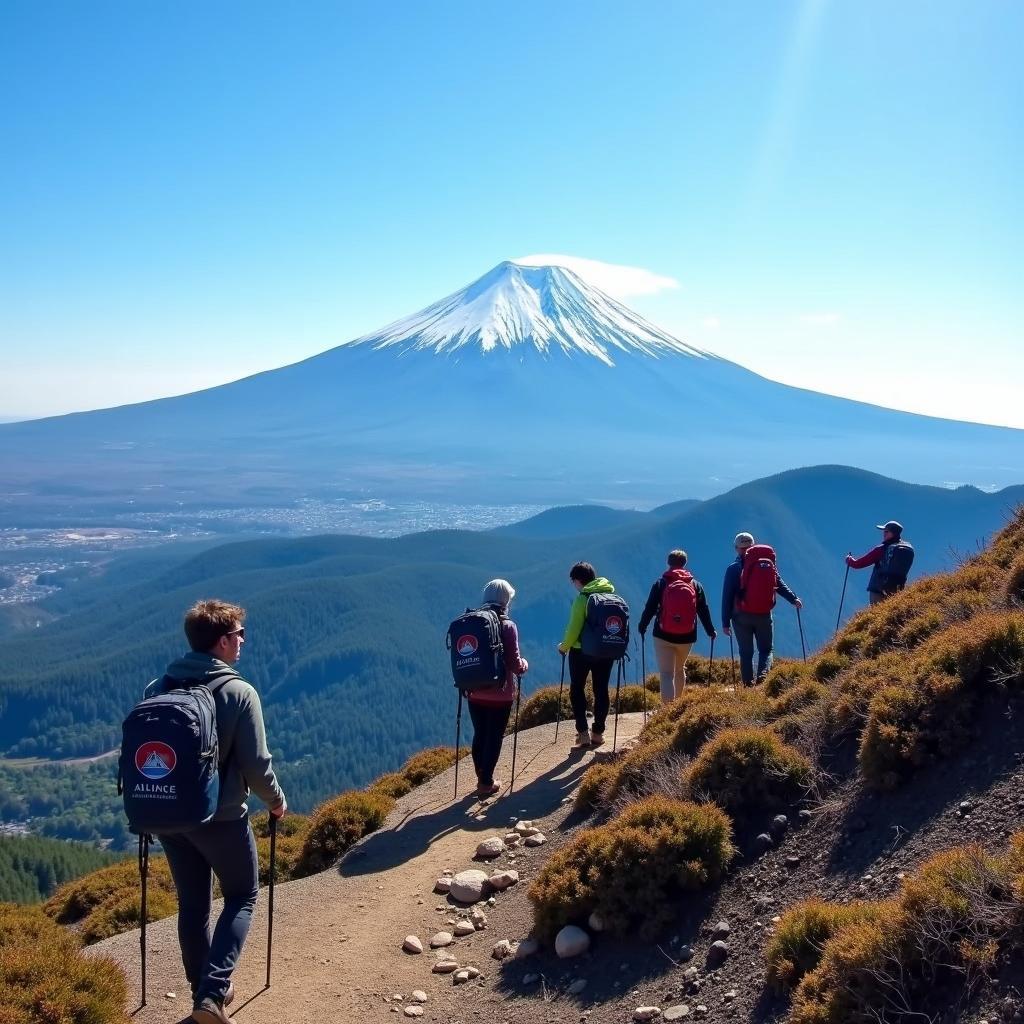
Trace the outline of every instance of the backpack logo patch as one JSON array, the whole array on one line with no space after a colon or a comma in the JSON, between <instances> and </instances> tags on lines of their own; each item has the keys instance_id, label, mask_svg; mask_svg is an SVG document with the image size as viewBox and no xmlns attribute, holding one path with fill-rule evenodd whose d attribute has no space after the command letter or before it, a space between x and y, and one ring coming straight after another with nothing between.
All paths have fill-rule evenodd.
<instances>
[{"instance_id":1,"label":"backpack logo patch","mask_svg":"<svg viewBox=\"0 0 1024 1024\"><path fill-rule=\"evenodd\" d=\"M463 657L468 657L476 653L478 649L478 642L476 638L470 635L463 635L457 640L456 649L459 655Z\"/></svg>"},{"instance_id":2,"label":"backpack logo patch","mask_svg":"<svg viewBox=\"0 0 1024 1024\"><path fill-rule=\"evenodd\" d=\"M621 632L623 625L622 619L617 616L613 615L606 618L605 625L606 630L609 634L616 635Z\"/></svg>"},{"instance_id":3,"label":"backpack logo patch","mask_svg":"<svg viewBox=\"0 0 1024 1024\"><path fill-rule=\"evenodd\" d=\"M137 750L135 757L135 765L138 771L146 778L153 781L161 780L170 774L176 765L177 757L174 750L168 745L159 741L150 741L142 744Z\"/></svg>"}]
</instances>

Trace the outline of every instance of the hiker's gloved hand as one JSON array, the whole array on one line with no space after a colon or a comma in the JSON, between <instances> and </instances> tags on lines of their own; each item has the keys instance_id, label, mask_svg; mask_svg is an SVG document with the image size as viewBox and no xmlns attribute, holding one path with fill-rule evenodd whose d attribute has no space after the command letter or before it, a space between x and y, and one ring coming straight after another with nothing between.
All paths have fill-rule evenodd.
<instances>
[{"instance_id":1,"label":"hiker's gloved hand","mask_svg":"<svg viewBox=\"0 0 1024 1024\"><path fill-rule=\"evenodd\" d=\"M529 665L528 661L524 658L522 662L523 667L521 672L518 674L522 675L526 674L529 670Z\"/></svg>"},{"instance_id":2,"label":"hiker's gloved hand","mask_svg":"<svg viewBox=\"0 0 1024 1024\"><path fill-rule=\"evenodd\" d=\"M852 567L853 563L855 560L851 553L848 553L845 557L845 562L848 567Z\"/></svg>"},{"instance_id":3,"label":"hiker's gloved hand","mask_svg":"<svg viewBox=\"0 0 1024 1024\"><path fill-rule=\"evenodd\" d=\"M726 626L722 628L724 633L726 637L732 637L732 631L730 626Z\"/></svg>"},{"instance_id":4,"label":"hiker's gloved hand","mask_svg":"<svg viewBox=\"0 0 1024 1024\"><path fill-rule=\"evenodd\" d=\"M286 798L282 797L282 803L276 808L271 810L270 813L274 818L280 819L287 813L287 802Z\"/></svg>"},{"instance_id":5,"label":"hiker's gloved hand","mask_svg":"<svg viewBox=\"0 0 1024 1024\"><path fill-rule=\"evenodd\" d=\"M796 598L794 605L797 610L802 609L803 603L800 598Z\"/></svg>"},{"instance_id":6,"label":"hiker's gloved hand","mask_svg":"<svg viewBox=\"0 0 1024 1024\"><path fill-rule=\"evenodd\" d=\"M712 630L712 631L709 636L711 640L715 640L717 637L717 631Z\"/></svg>"},{"instance_id":7,"label":"hiker's gloved hand","mask_svg":"<svg viewBox=\"0 0 1024 1024\"><path fill-rule=\"evenodd\" d=\"M567 654L569 649L567 645L563 642L558 644L558 649L559 653L563 656Z\"/></svg>"}]
</instances>

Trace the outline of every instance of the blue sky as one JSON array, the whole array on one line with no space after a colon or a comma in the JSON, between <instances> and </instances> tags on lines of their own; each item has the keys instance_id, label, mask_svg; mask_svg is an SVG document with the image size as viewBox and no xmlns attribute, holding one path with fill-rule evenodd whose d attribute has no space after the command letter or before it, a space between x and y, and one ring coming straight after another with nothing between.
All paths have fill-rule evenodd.
<instances>
[{"instance_id":1,"label":"blue sky","mask_svg":"<svg viewBox=\"0 0 1024 1024\"><path fill-rule=\"evenodd\" d=\"M785 382L915 410L1024 427L1024 198L1024 74L1019 57L1024 5L1017 2L696 2L342 3L65 3L10 0L0 8L0 123L5 152L0 164L0 415L39 415L183 392L293 361L381 326L460 287L504 258L554 253L647 270L659 278L604 272L630 305L681 337Z\"/></svg>"}]
</instances>

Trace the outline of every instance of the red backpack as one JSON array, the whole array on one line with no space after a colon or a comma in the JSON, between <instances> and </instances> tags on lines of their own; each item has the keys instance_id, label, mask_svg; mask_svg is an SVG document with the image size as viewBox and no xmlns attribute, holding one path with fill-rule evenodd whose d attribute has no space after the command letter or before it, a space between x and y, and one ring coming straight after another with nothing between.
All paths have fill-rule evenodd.
<instances>
[{"instance_id":1,"label":"red backpack","mask_svg":"<svg viewBox=\"0 0 1024 1024\"><path fill-rule=\"evenodd\" d=\"M696 630L697 614L697 595L693 575L684 569L674 569L664 573L659 615L659 626L662 631L669 634L687 634Z\"/></svg>"},{"instance_id":2,"label":"red backpack","mask_svg":"<svg viewBox=\"0 0 1024 1024\"><path fill-rule=\"evenodd\" d=\"M772 547L762 544L755 544L748 548L744 555L739 591L736 603L736 610L756 614L770 613L775 606L778 577L776 565L776 555Z\"/></svg>"}]
</instances>

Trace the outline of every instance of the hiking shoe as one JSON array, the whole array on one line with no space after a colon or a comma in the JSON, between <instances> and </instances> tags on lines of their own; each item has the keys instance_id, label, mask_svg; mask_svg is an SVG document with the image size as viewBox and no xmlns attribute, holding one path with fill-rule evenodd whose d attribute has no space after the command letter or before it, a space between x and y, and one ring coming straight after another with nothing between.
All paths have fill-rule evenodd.
<instances>
[{"instance_id":1,"label":"hiking shoe","mask_svg":"<svg viewBox=\"0 0 1024 1024\"><path fill-rule=\"evenodd\" d=\"M597 747L604 744L604 734L600 732L591 731L590 736L590 745L593 747Z\"/></svg>"},{"instance_id":2,"label":"hiking shoe","mask_svg":"<svg viewBox=\"0 0 1024 1024\"><path fill-rule=\"evenodd\" d=\"M226 1009L234 1000L235 994L233 983L230 982L223 998L223 1005Z\"/></svg>"},{"instance_id":3,"label":"hiking shoe","mask_svg":"<svg viewBox=\"0 0 1024 1024\"><path fill-rule=\"evenodd\" d=\"M192 1010L191 1019L195 1024L236 1024L227 1014L222 1003L211 997L206 997Z\"/></svg>"},{"instance_id":4,"label":"hiking shoe","mask_svg":"<svg viewBox=\"0 0 1024 1024\"><path fill-rule=\"evenodd\" d=\"M578 732L573 746L579 748L585 748L591 746L590 733L586 731L583 732Z\"/></svg>"},{"instance_id":5,"label":"hiking shoe","mask_svg":"<svg viewBox=\"0 0 1024 1024\"><path fill-rule=\"evenodd\" d=\"M478 785L476 792L477 797L481 799L496 795L501 789L502 784L497 781L489 785Z\"/></svg>"}]
</instances>

